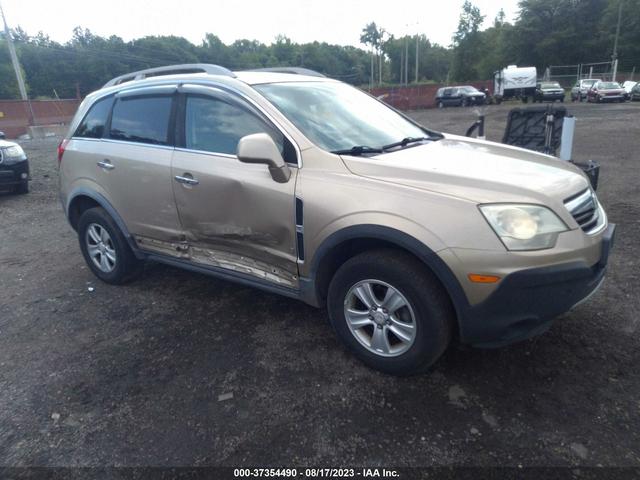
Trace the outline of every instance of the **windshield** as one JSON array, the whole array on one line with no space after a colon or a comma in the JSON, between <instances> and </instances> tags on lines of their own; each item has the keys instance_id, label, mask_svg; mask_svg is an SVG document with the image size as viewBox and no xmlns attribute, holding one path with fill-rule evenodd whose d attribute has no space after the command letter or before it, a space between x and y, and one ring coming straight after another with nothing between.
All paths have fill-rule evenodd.
<instances>
[{"instance_id":1,"label":"windshield","mask_svg":"<svg viewBox=\"0 0 640 480\"><path fill-rule=\"evenodd\" d=\"M475 93L479 91L474 87L472 86L466 86L459 88L467 93Z\"/></svg>"},{"instance_id":2,"label":"windshield","mask_svg":"<svg viewBox=\"0 0 640 480\"><path fill-rule=\"evenodd\" d=\"M358 146L379 149L383 146L409 138L425 137L429 132L421 129L385 105L352 86L336 82L289 82L255 85L254 87L283 113L302 133L319 147L328 151L339 151L351 149Z\"/></svg>"},{"instance_id":3,"label":"windshield","mask_svg":"<svg viewBox=\"0 0 640 480\"><path fill-rule=\"evenodd\" d=\"M555 82L551 83L545 83L541 84L541 88L545 89L558 88L562 88L559 83Z\"/></svg>"},{"instance_id":4,"label":"windshield","mask_svg":"<svg viewBox=\"0 0 640 480\"><path fill-rule=\"evenodd\" d=\"M589 87L596 83L596 80L583 80L582 82L582 86L587 87Z\"/></svg>"},{"instance_id":5,"label":"windshield","mask_svg":"<svg viewBox=\"0 0 640 480\"><path fill-rule=\"evenodd\" d=\"M601 82L598 84L598 88L603 89L619 89L620 87L620 85L616 82Z\"/></svg>"}]
</instances>

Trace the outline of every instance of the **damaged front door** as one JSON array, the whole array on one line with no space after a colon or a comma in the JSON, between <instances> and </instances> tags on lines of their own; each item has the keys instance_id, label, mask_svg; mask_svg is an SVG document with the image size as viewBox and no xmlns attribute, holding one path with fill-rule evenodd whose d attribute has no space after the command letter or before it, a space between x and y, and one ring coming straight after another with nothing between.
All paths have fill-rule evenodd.
<instances>
[{"instance_id":1,"label":"damaged front door","mask_svg":"<svg viewBox=\"0 0 640 480\"><path fill-rule=\"evenodd\" d=\"M274 182L266 165L241 163L235 156L239 139L249 134L263 132L272 136L283 152L293 150L284 136L252 107L239 98L226 92L208 87L181 87L182 94L177 114L177 145L172 162L172 174L174 194L188 249L188 255L193 262L227 269L291 288L297 288L297 256L295 240L294 200L297 168L293 168L290 180L286 183Z\"/></svg>"}]
</instances>

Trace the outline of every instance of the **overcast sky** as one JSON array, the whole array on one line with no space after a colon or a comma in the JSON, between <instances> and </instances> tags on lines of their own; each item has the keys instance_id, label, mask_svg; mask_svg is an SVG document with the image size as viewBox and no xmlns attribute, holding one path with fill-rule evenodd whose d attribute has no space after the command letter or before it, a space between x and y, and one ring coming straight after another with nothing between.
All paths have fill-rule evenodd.
<instances>
[{"instance_id":1,"label":"overcast sky","mask_svg":"<svg viewBox=\"0 0 640 480\"><path fill-rule=\"evenodd\" d=\"M336 44L358 46L360 33L366 23L374 21L396 36L406 33L424 33L432 41L447 46L456 27L463 0L428 1L410 0L225 0L110 0L106 2L87 0L0 0L11 27L19 25L31 35L41 30L57 41L64 42L70 39L74 26L82 26L101 36L117 35L127 40L149 35L181 35L197 45L207 32L216 34L227 44L242 38L256 39L270 44L278 34L284 34L296 42L324 41ZM517 0L474 0L485 16L485 24L489 25L500 8L504 8L508 20L512 20L517 12Z\"/></svg>"}]
</instances>

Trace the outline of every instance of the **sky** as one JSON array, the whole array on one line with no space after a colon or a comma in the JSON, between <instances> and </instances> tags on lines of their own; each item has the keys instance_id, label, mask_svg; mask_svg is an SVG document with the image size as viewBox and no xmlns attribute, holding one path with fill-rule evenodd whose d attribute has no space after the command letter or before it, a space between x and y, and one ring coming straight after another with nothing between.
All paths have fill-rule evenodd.
<instances>
[{"instance_id":1,"label":"sky","mask_svg":"<svg viewBox=\"0 0 640 480\"><path fill-rule=\"evenodd\" d=\"M211 0L207 1L185 0L110 0L106 2L87 0L0 0L10 27L20 26L30 34L42 31L58 42L65 42L70 39L74 26L82 26L101 36L118 35L126 41L149 35L174 35L184 37L196 44L200 43L206 33L215 33L226 45L243 38L254 39L268 44L273 42L278 34L283 34L298 43L317 41L343 45L361 46L359 39L362 28L372 20L396 36L419 33L424 34L431 40L447 47L456 28L463 0L384 0ZM503 8L510 22L517 13L517 0L472 0L486 17L484 26L489 26L499 10Z\"/></svg>"}]
</instances>

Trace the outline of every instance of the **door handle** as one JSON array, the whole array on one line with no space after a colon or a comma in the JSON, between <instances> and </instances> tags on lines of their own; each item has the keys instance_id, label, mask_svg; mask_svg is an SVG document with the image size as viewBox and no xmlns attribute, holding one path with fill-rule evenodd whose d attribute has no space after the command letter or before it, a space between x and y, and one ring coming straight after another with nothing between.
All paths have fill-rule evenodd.
<instances>
[{"instance_id":1,"label":"door handle","mask_svg":"<svg viewBox=\"0 0 640 480\"><path fill-rule=\"evenodd\" d=\"M97 165L102 168L106 170L112 170L116 167L107 159L104 159L104 160L97 162Z\"/></svg>"},{"instance_id":2,"label":"door handle","mask_svg":"<svg viewBox=\"0 0 640 480\"><path fill-rule=\"evenodd\" d=\"M178 175L174 177L177 182L180 183L187 185L198 185L199 181L188 174L185 174L185 176L181 176Z\"/></svg>"}]
</instances>

